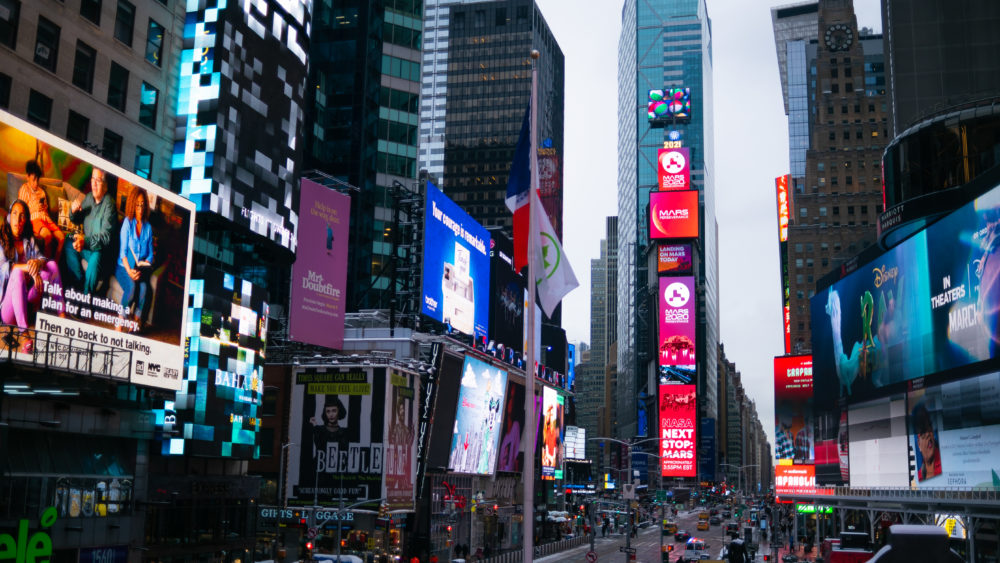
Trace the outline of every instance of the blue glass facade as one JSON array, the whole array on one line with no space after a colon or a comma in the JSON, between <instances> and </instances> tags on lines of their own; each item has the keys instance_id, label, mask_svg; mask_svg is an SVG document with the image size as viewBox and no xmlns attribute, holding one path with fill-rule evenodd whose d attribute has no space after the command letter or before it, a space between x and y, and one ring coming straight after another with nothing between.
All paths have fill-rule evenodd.
<instances>
[{"instance_id":1,"label":"blue glass facade","mask_svg":"<svg viewBox=\"0 0 1000 563\"><path fill-rule=\"evenodd\" d=\"M649 247L647 211L650 191L657 189L656 156L671 130L679 131L684 146L691 148L691 182L700 192L701 222L697 253L698 305L697 356L704 359L698 366L699 402L702 416L717 417L718 307L717 233L713 176L713 152L711 23L703 0L664 0L640 2L625 0L619 48L619 93L618 200L619 204L618 349L618 385L615 434L620 437L647 436L651 429L641 427L639 412L644 408L655 409L656 383L656 272L650 273L646 265ZM649 123L646 103L649 90L669 87L691 87L692 111L691 121L658 127ZM656 420L652 411L647 419Z\"/></svg>"}]
</instances>

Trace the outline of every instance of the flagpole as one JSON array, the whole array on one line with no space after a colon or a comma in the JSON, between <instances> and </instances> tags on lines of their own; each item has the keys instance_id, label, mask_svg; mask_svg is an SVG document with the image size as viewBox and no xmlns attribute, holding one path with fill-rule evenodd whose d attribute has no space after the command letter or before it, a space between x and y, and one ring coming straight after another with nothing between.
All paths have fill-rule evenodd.
<instances>
[{"instance_id":1,"label":"flagpole","mask_svg":"<svg viewBox=\"0 0 1000 563\"><path fill-rule=\"evenodd\" d=\"M537 71L536 64L541 52L533 49L530 55L532 62L532 75L530 99L530 133L529 154L530 170L529 193L529 220L527 254L527 276L529 297L527 305L526 317L528 323L525 374L525 426L527 437L525 444L524 465L522 474L524 499L523 540L523 563L533 562L534 526L534 504L535 442L537 427L535 416L534 385L536 359L535 354L535 320L536 284L533 270L535 245L535 194L537 179L537 136L536 132L537 118Z\"/></svg>"}]
</instances>

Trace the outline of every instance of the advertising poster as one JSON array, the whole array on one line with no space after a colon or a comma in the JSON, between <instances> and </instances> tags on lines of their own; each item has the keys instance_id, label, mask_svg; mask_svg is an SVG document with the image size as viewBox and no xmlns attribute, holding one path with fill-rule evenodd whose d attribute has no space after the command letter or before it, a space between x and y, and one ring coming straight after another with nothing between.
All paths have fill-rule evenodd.
<instances>
[{"instance_id":1,"label":"advertising poster","mask_svg":"<svg viewBox=\"0 0 1000 563\"><path fill-rule=\"evenodd\" d=\"M900 395L852 405L848 412L850 443L850 487L906 487L909 483L909 465L908 438L906 420L906 400Z\"/></svg>"},{"instance_id":2,"label":"advertising poster","mask_svg":"<svg viewBox=\"0 0 1000 563\"><path fill-rule=\"evenodd\" d=\"M487 337L490 285L489 233L428 181L427 186L424 231L423 292L421 312L436 320L449 325L455 330L479 338Z\"/></svg>"},{"instance_id":3,"label":"advertising poster","mask_svg":"<svg viewBox=\"0 0 1000 563\"><path fill-rule=\"evenodd\" d=\"M464 358L445 354L443 361L439 379L438 392L431 427L430 443L428 447L427 464L429 468L443 469L448 467L450 453L459 394Z\"/></svg>"},{"instance_id":4,"label":"advertising poster","mask_svg":"<svg viewBox=\"0 0 1000 563\"><path fill-rule=\"evenodd\" d=\"M513 243L505 234L496 232L491 240L491 261L490 266L491 282L489 320L489 340L493 341L498 348L502 346L505 361L513 361L515 353L519 354L523 351L524 331L524 304L525 286L524 279L513 270Z\"/></svg>"},{"instance_id":5,"label":"advertising poster","mask_svg":"<svg viewBox=\"0 0 1000 563\"><path fill-rule=\"evenodd\" d=\"M430 443L433 416L436 410L436 403L443 365L444 351L444 345L440 342L432 342L430 350L430 357L426 362L433 368L422 375L421 382L422 392L420 396L418 425L416 431L416 448L415 453L417 469L416 473L415 498L422 498L425 482L425 477L429 456L428 452Z\"/></svg>"},{"instance_id":6,"label":"advertising poster","mask_svg":"<svg viewBox=\"0 0 1000 563\"><path fill-rule=\"evenodd\" d=\"M658 191L650 192L650 218L649 231L651 239L697 238L699 234L699 206L697 189L688 191Z\"/></svg>"},{"instance_id":7,"label":"advertising poster","mask_svg":"<svg viewBox=\"0 0 1000 563\"><path fill-rule=\"evenodd\" d=\"M658 257L658 263L657 270L659 274L686 274L691 273L692 265L692 246L689 244L660 244L657 249Z\"/></svg>"},{"instance_id":8,"label":"advertising poster","mask_svg":"<svg viewBox=\"0 0 1000 563\"><path fill-rule=\"evenodd\" d=\"M254 459L259 458L259 447L255 442L260 426L259 412L263 399L263 368L266 356L268 317L267 290L222 271L208 267L199 267L190 283L188 318L192 319L188 326L184 356L187 362L181 390L176 393L175 412L179 435L166 439L162 444L163 455L183 454Z\"/></svg>"},{"instance_id":9,"label":"advertising poster","mask_svg":"<svg viewBox=\"0 0 1000 563\"><path fill-rule=\"evenodd\" d=\"M292 269L291 298L289 313L289 340L335 349L343 348L350 209L351 203L350 197L303 178L301 184L296 260Z\"/></svg>"},{"instance_id":10,"label":"advertising poster","mask_svg":"<svg viewBox=\"0 0 1000 563\"><path fill-rule=\"evenodd\" d=\"M690 190L690 149L686 147L679 148L668 148L658 149L657 167L658 175L658 185L660 190Z\"/></svg>"},{"instance_id":11,"label":"advertising poster","mask_svg":"<svg viewBox=\"0 0 1000 563\"><path fill-rule=\"evenodd\" d=\"M806 355L799 356L779 356L774 358L775 426L775 459L780 460L793 460L793 464L814 464L814 422L812 410L813 382L812 356Z\"/></svg>"},{"instance_id":12,"label":"advertising poster","mask_svg":"<svg viewBox=\"0 0 1000 563\"><path fill-rule=\"evenodd\" d=\"M565 459L570 460L582 460L586 459L585 447L586 445L586 429L583 427L571 426L567 426L565 430Z\"/></svg>"},{"instance_id":13,"label":"advertising poster","mask_svg":"<svg viewBox=\"0 0 1000 563\"><path fill-rule=\"evenodd\" d=\"M714 418L705 417L700 419L699 450L699 473L700 479L707 481L716 481L716 476L715 472L716 464L716 438L715 434L716 422Z\"/></svg>"},{"instance_id":14,"label":"advertising poster","mask_svg":"<svg viewBox=\"0 0 1000 563\"><path fill-rule=\"evenodd\" d=\"M648 93L647 113L649 121L685 121L691 118L691 93L690 88L676 87L664 89L651 89Z\"/></svg>"},{"instance_id":15,"label":"advertising poster","mask_svg":"<svg viewBox=\"0 0 1000 563\"><path fill-rule=\"evenodd\" d=\"M565 397L552 387L544 386L542 401L542 433L541 476L542 480L557 480L562 478L562 474L564 430L563 423Z\"/></svg>"},{"instance_id":16,"label":"advertising poster","mask_svg":"<svg viewBox=\"0 0 1000 563\"><path fill-rule=\"evenodd\" d=\"M417 466L416 449L416 433L418 414L419 379L415 374L388 368L386 381L387 399L384 426L387 430L384 457L385 472L383 496L389 510L413 510L415 485L414 478Z\"/></svg>"},{"instance_id":17,"label":"advertising poster","mask_svg":"<svg viewBox=\"0 0 1000 563\"><path fill-rule=\"evenodd\" d=\"M502 427L501 410L505 398L507 383L507 372L482 361L466 356L463 368L457 413L453 433L448 468L453 472L486 475L492 475L495 470L498 453L499 438Z\"/></svg>"},{"instance_id":18,"label":"advertising poster","mask_svg":"<svg viewBox=\"0 0 1000 563\"><path fill-rule=\"evenodd\" d=\"M784 175L776 178L777 205L778 213L779 242L786 242L788 233L789 221L789 213L790 201L788 187L790 175Z\"/></svg>"},{"instance_id":19,"label":"advertising poster","mask_svg":"<svg viewBox=\"0 0 1000 563\"><path fill-rule=\"evenodd\" d=\"M695 385L673 384L660 384L659 389L659 437L664 439L660 441L661 475L665 477L693 477L697 475L696 456L696 422L697 410Z\"/></svg>"},{"instance_id":20,"label":"advertising poster","mask_svg":"<svg viewBox=\"0 0 1000 563\"><path fill-rule=\"evenodd\" d=\"M815 495L824 493L823 489L817 489L815 479L815 467L810 465L803 465L799 466L791 465L775 465L775 492L777 497L792 495Z\"/></svg>"},{"instance_id":21,"label":"advertising poster","mask_svg":"<svg viewBox=\"0 0 1000 563\"><path fill-rule=\"evenodd\" d=\"M691 276L659 277L659 366L690 366L696 364L695 330L696 308L695 279Z\"/></svg>"},{"instance_id":22,"label":"advertising poster","mask_svg":"<svg viewBox=\"0 0 1000 563\"><path fill-rule=\"evenodd\" d=\"M96 350L118 349L131 351L131 381L135 384L175 391L181 389L184 366L183 338L194 226L194 206L192 202L0 110L0 204L15 236L26 245L24 257L16 258L15 268L0 274L0 285L11 298L12 307L3 313L3 323L21 328L13 355L15 360L32 361L38 340L65 337L64 344L83 347L93 344ZM38 281L17 264L38 266ZM88 359L81 358L80 368L102 373L99 365L86 366Z\"/></svg>"},{"instance_id":23,"label":"advertising poster","mask_svg":"<svg viewBox=\"0 0 1000 563\"><path fill-rule=\"evenodd\" d=\"M508 382L503 420L503 426L497 464L497 471L514 472L520 472L523 465L523 452L521 446L521 439L525 422L525 386L512 382Z\"/></svg>"},{"instance_id":24,"label":"advertising poster","mask_svg":"<svg viewBox=\"0 0 1000 563\"><path fill-rule=\"evenodd\" d=\"M980 376L913 391L908 394L909 434L910 445L915 457L915 471L909 483L919 488L953 488L1000 489L996 477L1000 472L1000 372Z\"/></svg>"},{"instance_id":25,"label":"advertising poster","mask_svg":"<svg viewBox=\"0 0 1000 563\"><path fill-rule=\"evenodd\" d=\"M289 438L297 447L290 453L287 471L288 503L295 506L313 506L314 497L321 507L338 505L341 498L350 503L372 500L359 508L377 509L383 491L385 418L387 372L386 368L303 366L293 370L293 386L290 399Z\"/></svg>"}]
</instances>

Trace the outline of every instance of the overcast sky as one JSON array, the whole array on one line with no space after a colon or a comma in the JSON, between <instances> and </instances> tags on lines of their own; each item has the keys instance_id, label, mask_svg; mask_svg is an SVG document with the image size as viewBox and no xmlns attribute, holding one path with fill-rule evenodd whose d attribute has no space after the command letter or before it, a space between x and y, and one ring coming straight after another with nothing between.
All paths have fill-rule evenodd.
<instances>
[{"instance_id":1,"label":"overcast sky","mask_svg":"<svg viewBox=\"0 0 1000 563\"><path fill-rule=\"evenodd\" d=\"M770 7L794 3L770 0L707 0L713 30L716 210L719 232L721 338L728 359L736 363L749 396L756 401L758 413L773 445L773 356L783 354L776 210L774 179L789 170L787 124L784 113L770 11ZM606 216L617 213L617 52L622 0L605 0L583 3L573 0L536 0L566 58L565 158L564 167L564 245L581 286L564 299L563 325L571 342L590 342L590 260L599 256ZM879 0L854 0L859 25L881 30Z\"/></svg>"}]
</instances>

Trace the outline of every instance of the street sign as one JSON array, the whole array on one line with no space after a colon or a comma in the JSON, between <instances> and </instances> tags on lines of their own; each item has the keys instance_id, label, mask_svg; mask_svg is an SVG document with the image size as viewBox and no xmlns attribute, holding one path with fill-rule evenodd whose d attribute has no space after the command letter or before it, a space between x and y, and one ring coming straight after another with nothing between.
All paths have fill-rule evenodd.
<instances>
[{"instance_id":1,"label":"street sign","mask_svg":"<svg viewBox=\"0 0 1000 563\"><path fill-rule=\"evenodd\" d=\"M317 535L318 531L316 527L309 527L307 531L307 538L310 539L314 539Z\"/></svg>"},{"instance_id":2,"label":"street sign","mask_svg":"<svg viewBox=\"0 0 1000 563\"><path fill-rule=\"evenodd\" d=\"M596 563L598 559L598 556L596 551L588 551L586 555L587 562L590 563Z\"/></svg>"},{"instance_id":3,"label":"street sign","mask_svg":"<svg viewBox=\"0 0 1000 563\"><path fill-rule=\"evenodd\" d=\"M627 548L623 546L619 547L619 551L624 553L635 554L636 552L636 548L630 548L632 547Z\"/></svg>"}]
</instances>

